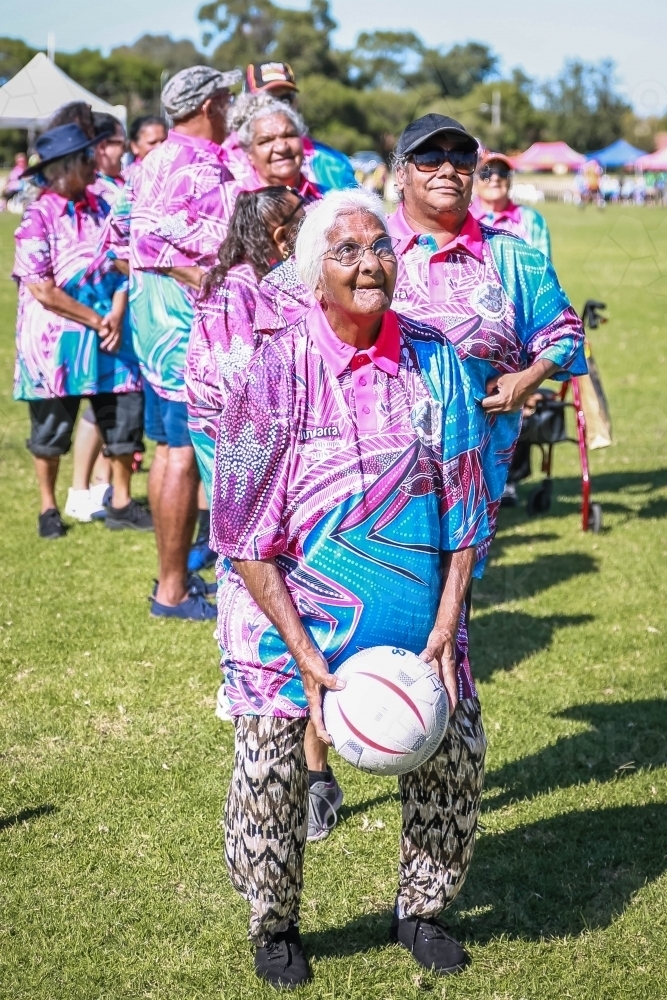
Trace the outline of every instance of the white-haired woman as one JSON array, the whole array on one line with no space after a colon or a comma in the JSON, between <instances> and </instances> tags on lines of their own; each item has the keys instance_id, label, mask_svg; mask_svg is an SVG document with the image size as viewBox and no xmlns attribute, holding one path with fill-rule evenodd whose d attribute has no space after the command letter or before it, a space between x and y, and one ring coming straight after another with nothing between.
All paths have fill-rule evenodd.
<instances>
[{"instance_id":1,"label":"white-haired woman","mask_svg":"<svg viewBox=\"0 0 667 1000\"><path fill-rule=\"evenodd\" d=\"M303 142L307 129L301 116L294 108L265 94L243 95L228 111L228 125L231 134L225 142L231 169L236 179L247 189L277 185L286 185L297 189L303 197L319 197L321 193L319 187L303 175L304 147Z\"/></svg>"},{"instance_id":2,"label":"white-haired woman","mask_svg":"<svg viewBox=\"0 0 667 1000\"><path fill-rule=\"evenodd\" d=\"M380 200L365 191L332 192L306 216L297 240L296 255L302 277L317 299L302 320L265 343L249 363L246 379L233 390L219 427L212 499L212 539L217 551L228 558L218 591L218 630L236 736L235 762L226 810L226 858L232 882L251 906L249 937L254 944L256 973L277 986L294 986L311 975L297 930L309 801L304 736L309 715L322 742L331 743L322 723L322 690L339 687L334 671L357 649L383 644L408 646L440 671L450 699L453 718L441 747L428 763L400 780L403 809L399 886L391 939L405 945L420 963L443 973L463 969L469 957L434 919L458 892L470 863L481 794L485 745L479 706L467 661L457 656L456 637L477 543L487 536L488 522L479 451L481 425L453 348L431 329L406 320L390 310L397 265Z\"/></svg>"}]
</instances>

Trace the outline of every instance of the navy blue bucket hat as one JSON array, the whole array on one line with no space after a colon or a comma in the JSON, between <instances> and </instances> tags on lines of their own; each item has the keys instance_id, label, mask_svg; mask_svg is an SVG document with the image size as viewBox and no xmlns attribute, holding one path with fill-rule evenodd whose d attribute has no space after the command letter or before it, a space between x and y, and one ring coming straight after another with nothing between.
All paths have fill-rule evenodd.
<instances>
[{"instance_id":1,"label":"navy blue bucket hat","mask_svg":"<svg viewBox=\"0 0 667 1000\"><path fill-rule=\"evenodd\" d=\"M70 155L84 150L108 138L110 133L106 132L90 139L77 124L72 123L56 127L40 135L35 144L36 152L40 156L40 161L27 168L22 174L22 178L31 176L39 172L47 165Z\"/></svg>"}]
</instances>

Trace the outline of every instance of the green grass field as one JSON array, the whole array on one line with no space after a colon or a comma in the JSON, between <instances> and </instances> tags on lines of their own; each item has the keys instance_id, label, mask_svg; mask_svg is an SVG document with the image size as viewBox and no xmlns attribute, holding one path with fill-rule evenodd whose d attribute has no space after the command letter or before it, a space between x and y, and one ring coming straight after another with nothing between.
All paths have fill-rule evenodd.
<instances>
[{"instance_id":1,"label":"green grass field","mask_svg":"<svg viewBox=\"0 0 667 1000\"><path fill-rule=\"evenodd\" d=\"M529 521L523 508L503 514L491 565L475 608L471 643L490 745L482 827L470 876L447 921L473 953L474 965L462 976L446 981L420 972L406 953L385 944L395 886L399 811L395 781L375 779L333 761L347 795L340 824L328 841L307 849L302 931L314 962L315 980L300 997L405 1000L423 995L476 1000L662 1000L667 994L667 610L667 406L667 212L612 208L602 212L547 205L560 277L578 310L588 296L608 301L610 323L591 336L614 418L615 446L592 455L595 498L603 504L605 529L599 536L580 532L577 449L565 444L556 452L556 502L549 516ZM0 216L0 997L21 1000L261 998L275 995L255 980L245 932L245 906L231 890L224 867L220 824L232 756L232 728L215 720L216 649L211 626L150 620L147 600L155 565L153 538L77 524L62 541L41 543L36 535L37 494L26 449L27 406L11 402L15 295L10 281L13 219ZM67 460L59 484L63 504L72 466ZM137 477L136 495L146 492L144 475Z\"/></svg>"}]
</instances>

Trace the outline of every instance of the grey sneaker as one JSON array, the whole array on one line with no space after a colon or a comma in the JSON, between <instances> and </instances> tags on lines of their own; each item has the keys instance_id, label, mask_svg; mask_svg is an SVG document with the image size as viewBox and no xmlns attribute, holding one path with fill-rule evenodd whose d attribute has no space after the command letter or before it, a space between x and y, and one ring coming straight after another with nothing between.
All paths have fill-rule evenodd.
<instances>
[{"instance_id":1,"label":"grey sneaker","mask_svg":"<svg viewBox=\"0 0 667 1000\"><path fill-rule=\"evenodd\" d=\"M343 802L344 794L331 771L331 781L317 781L309 787L309 809L307 841L317 841L326 839L337 823L338 818L337 813Z\"/></svg>"}]
</instances>

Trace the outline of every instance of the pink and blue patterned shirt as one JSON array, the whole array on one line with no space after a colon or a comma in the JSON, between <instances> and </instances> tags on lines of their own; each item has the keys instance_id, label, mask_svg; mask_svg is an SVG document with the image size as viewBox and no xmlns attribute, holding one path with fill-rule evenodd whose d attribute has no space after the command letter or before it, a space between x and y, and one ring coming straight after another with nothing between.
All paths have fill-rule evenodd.
<instances>
[{"instance_id":1,"label":"pink and blue patterned shirt","mask_svg":"<svg viewBox=\"0 0 667 1000\"><path fill-rule=\"evenodd\" d=\"M110 311L114 294L127 288L127 281L99 251L98 243L109 205L88 190L84 200L75 204L53 192L47 192L27 207L15 235L16 253L13 275L18 284L18 306L16 336L17 349L14 382L14 399L34 400L73 395L93 395L105 392L123 393L142 389L139 368L132 346L127 314L120 348L115 354L102 351L98 332L46 309L34 297L26 285L51 280L71 297L104 315Z\"/></svg>"},{"instance_id":2,"label":"pink and blue patterned shirt","mask_svg":"<svg viewBox=\"0 0 667 1000\"><path fill-rule=\"evenodd\" d=\"M510 233L481 226L469 212L458 237L440 250L431 236L418 234L409 227L401 205L388 220L388 231L399 240L396 252L399 266L392 307L416 321L436 327L453 347L464 364L477 401L486 396L486 381L497 374L522 371L543 358L559 367L555 380L586 373L583 327L559 283L552 264L545 255ZM491 522L494 530L499 506L521 424L520 412L489 417L483 450L485 479L489 493ZM492 534L479 549L475 575L481 577Z\"/></svg>"},{"instance_id":3,"label":"pink and blue patterned shirt","mask_svg":"<svg viewBox=\"0 0 667 1000\"><path fill-rule=\"evenodd\" d=\"M551 244L548 226L543 216L530 206L520 206L509 200L507 206L500 212L487 212L478 198L474 198L470 207L470 212L477 221L490 228L497 228L515 235L524 240L530 245L538 249L551 259Z\"/></svg>"},{"instance_id":4,"label":"pink and blue patterned shirt","mask_svg":"<svg viewBox=\"0 0 667 1000\"><path fill-rule=\"evenodd\" d=\"M200 295L196 303L193 326L186 356L185 371L190 436L195 449L202 480L210 503L215 444L220 416L236 382L244 376L250 359L262 342L262 335L254 330L254 322L258 285L258 279L252 266L242 262L229 270L222 284L216 287L207 295Z\"/></svg>"},{"instance_id":5,"label":"pink and blue patterned shirt","mask_svg":"<svg viewBox=\"0 0 667 1000\"><path fill-rule=\"evenodd\" d=\"M135 348L144 376L161 397L178 402L186 402L184 375L185 359L194 312L195 292L171 277L160 273L160 269L196 264L179 247L179 239L188 237L189 228L187 203L189 199L198 198L217 186L233 180L222 147L211 141L170 130L164 143L146 154L134 185L130 234L130 305Z\"/></svg>"},{"instance_id":6,"label":"pink and blue patterned shirt","mask_svg":"<svg viewBox=\"0 0 667 1000\"><path fill-rule=\"evenodd\" d=\"M248 364L246 379L234 386L219 424L211 514L211 545L227 559L219 561L218 635L232 713L300 717L309 713L298 669L277 630L256 604L229 560L276 560L301 620L333 670L357 650L379 644L403 645L420 654L433 627L441 594L441 553L475 546L490 533L480 451L482 423L465 374L452 347L434 330L387 311L374 346L361 352L336 337L317 304L295 325L266 341ZM466 655L457 659L460 697L475 695Z\"/></svg>"}]
</instances>

